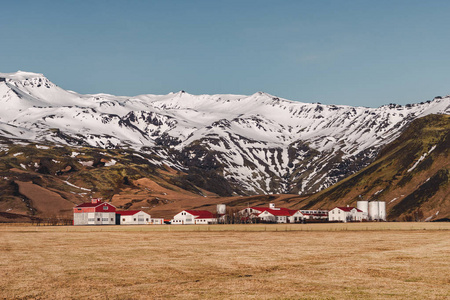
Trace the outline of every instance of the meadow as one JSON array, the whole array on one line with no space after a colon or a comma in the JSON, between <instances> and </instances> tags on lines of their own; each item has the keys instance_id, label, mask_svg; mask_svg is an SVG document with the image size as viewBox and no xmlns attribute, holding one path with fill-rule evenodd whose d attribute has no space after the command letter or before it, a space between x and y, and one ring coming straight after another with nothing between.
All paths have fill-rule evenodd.
<instances>
[{"instance_id":1,"label":"meadow","mask_svg":"<svg viewBox=\"0 0 450 300\"><path fill-rule=\"evenodd\" d=\"M450 223L357 223L351 224L230 225L172 226L100 226L96 227L7 225L0 225L0 299L213 299L449 299L450 292Z\"/></svg>"}]
</instances>

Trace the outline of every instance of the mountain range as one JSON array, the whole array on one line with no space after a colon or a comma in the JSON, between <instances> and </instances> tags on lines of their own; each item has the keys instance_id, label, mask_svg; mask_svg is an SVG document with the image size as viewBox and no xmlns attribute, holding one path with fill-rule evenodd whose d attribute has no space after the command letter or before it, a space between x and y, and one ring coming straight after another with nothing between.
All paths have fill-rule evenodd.
<instances>
[{"instance_id":1,"label":"mountain range","mask_svg":"<svg viewBox=\"0 0 450 300\"><path fill-rule=\"evenodd\" d=\"M319 196L365 170L388 152L386 147L392 147L407 130L413 122L436 116L450 114L450 97L436 97L432 100L416 104L401 105L391 104L376 108L296 102L259 92L252 95L192 95L184 91L162 95L140 95L131 97L102 94L85 95L62 89L40 74L20 71L15 73L0 73L0 159L0 167L9 172L13 169L33 177L32 173L66 179L85 169L110 168L127 165L129 174L120 177L138 180L165 169L171 175L171 183L197 194L212 194L225 197L278 194L296 195L302 199L310 198L309 202L300 202L296 205L313 207L331 201L350 201L346 195L352 195L352 202L359 195L368 197L370 192L361 190L337 194L330 192L325 196ZM423 147L410 151L402 168L413 168L406 163L413 163L424 154L439 148L440 136ZM100 181L79 178L79 182L88 182L89 196L95 192L111 200L122 191L118 188L106 191L96 186ZM129 171L130 164L139 165L139 170ZM67 195L61 198L75 202L83 199L73 199ZM400 151L394 161L403 161ZM425 122L420 128L428 133ZM53 186L53 193L63 193ZM448 123L448 117L440 121ZM34 184L40 186L36 177ZM403 210L394 217L403 215Z\"/></svg>"}]
</instances>

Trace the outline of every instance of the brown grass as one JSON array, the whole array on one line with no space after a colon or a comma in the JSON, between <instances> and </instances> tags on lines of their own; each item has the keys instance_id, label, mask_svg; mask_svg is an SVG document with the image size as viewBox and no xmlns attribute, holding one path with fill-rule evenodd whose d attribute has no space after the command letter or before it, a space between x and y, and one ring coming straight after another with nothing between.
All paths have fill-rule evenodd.
<instances>
[{"instance_id":1,"label":"brown grass","mask_svg":"<svg viewBox=\"0 0 450 300\"><path fill-rule=\"evenodd\" d=\"M87 298L102 299L300 299L445 299L449 297L450 244L448 223L359 223L354 224L269 225L161 226L51 227L16 226L0 226L0 298L81 299Z\"/></svg>"}]
</instances>

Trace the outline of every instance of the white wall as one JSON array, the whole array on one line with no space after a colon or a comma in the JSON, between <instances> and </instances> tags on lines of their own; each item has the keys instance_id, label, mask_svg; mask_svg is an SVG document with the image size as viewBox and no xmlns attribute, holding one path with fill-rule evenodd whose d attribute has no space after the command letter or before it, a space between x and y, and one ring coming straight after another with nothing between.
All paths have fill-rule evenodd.
<instances>
[{"instance_id":1,"label":"white wall","mask_svg":"<svg viewBox=\"0 0 450 300\"><path fill-rule=\"evenodd\" d=\"M89 212L87 213L75 213L74 216L74 225L114 225L115 223L115 212Z\"/></svg>"},{"instance_id":2,"label":"white wall","mask_svg":"<svg viewBox=\"0 0 450 300\"><path fill-rule=\"evenodd\" d=\"M329 220L330 221L334 221L347 222L347 214L346 212L341 210L338 208L334 208L328 212Z\"/></svg>"},{"instance_id":3,"label":"white wall","mask_svg":"<svg viewBox=\"0 0 450 300\"><path fill-rule=\"evenodd\" d=\"M138 225L149 224L151 221L151 216L148 214L142 211L139 212L133 215L121 215L120 218L120 224L123 225Z\"/></svg>"},{"instance_id":4,"label":"white wall","mask_svg":"<svg viewBox=\"0 0 450 300\"><path fill-rule=\"evenodd\" d=\"M189 213L185 212L187 211L183 211L175 215L171 221L171 224L176 225L191 224L195 224L195 220L194 216Z\"/></svg>"}]
</instances>

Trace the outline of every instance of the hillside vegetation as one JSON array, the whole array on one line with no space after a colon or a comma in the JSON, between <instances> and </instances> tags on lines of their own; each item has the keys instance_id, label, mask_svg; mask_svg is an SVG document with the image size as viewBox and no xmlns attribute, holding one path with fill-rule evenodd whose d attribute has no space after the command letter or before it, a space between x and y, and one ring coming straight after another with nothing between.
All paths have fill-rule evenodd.
<instances>
[{"instance_id":1,"label":"hillside vegetation","mask_svg":"<svg viewBox=\"0 0 450 300\"><path fill-rule=\"evenodd\" d=\"M91 147L74 147L51 144L23 143L3 138L0 156L0 222L25 221L24 216L41 218L59 216L71 218L73 205L88 201L92 197L99 197L121 209L141 209L156 217L170 218L182 209L205 209L213 211L217 203L224 203L231 207L241 207L249 205L264 205L272 201L279 206L293 208L317 208L330 209L337 205L356 205L357 200L362 199L386 201L389 220L414 221L436 220L450 217L449 157L450 141L450 115L431 115L412 122L399 138L383 148L375 161L358 173L317 194L303 196L284 194L280 195L232 196L228 184L223 177L212 176L207 172L183 173L165 165L159 156L122 149L102 149Z\"/></svg>"},{"instance_id":2,"label":"hillside vegetation","mask_svg":"<svg viewBox=\"0 0 450 300\"><path fill-rule=\"evenodd\" d=\"M449 157L450 145L450 115L431 115L412 122L399 138L385 147L374 162L358 173L317 194L312 196L303 202L304 207L330 207L330 205L351 205L356 206L356 201L361 199L386 201L388 216L388 220L422 221L449 218L450 214L450 161Z\"/></svg>"}]
</instances>

